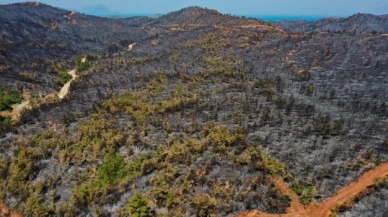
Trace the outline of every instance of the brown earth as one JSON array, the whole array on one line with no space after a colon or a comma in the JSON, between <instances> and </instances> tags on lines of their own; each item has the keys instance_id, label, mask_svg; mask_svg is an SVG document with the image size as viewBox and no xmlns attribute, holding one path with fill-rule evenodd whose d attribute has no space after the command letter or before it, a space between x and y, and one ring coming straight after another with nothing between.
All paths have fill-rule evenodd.
<instances>
[{"instance_id":1,"label":"brown earth","mask_svg":"<svg viewBox=\"0 0 388 217\"><path fill-rule=\"evenodd\" d=\"M365 173L361 176L355 181L337 191L334 195L322 201L317 203L313 203L307 206L303 206L299 201L299 199L297 195L289 189L288 185L284 183L282 179L278 177L274 179L274 182L281 191L285 194L289 196L292 202L290 207L286 209L286 214L270 214L261 212L256 210L242 213L237 217L328 217L337 204L341 204L356 195L369 186L373 185L376 179L388 176L388 163L384 163Z\"/></svg>"},{"instance_id":2,"label":"brown earth","mask_svg":"<svg viewBox=\"0 0 388 217\"><path fill-rule=\"evenodd\" d=\"M22 216L17 213L13 212L12 212L0 199L0 217L20 217Z\"/></svg>"}]
</instances>

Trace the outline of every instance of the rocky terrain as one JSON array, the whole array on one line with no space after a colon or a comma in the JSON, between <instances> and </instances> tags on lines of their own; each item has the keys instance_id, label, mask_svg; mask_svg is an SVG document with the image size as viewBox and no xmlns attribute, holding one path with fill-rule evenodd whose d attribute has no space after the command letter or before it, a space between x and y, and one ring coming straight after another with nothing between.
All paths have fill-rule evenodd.
<instances>
[{"instance_id":1,"label":"rocky terrain","mask_svg":"<svg viewBox=\"0 0 388 217\"><path fill-rule=\"evenodd\" d=\"M61 75L54 70L78 68L77 77L71 84L69 94L61 101L42 103L23 114L20 121L3 130L0 146L0 198L11 210L27 216L235 216L245 211L258 210L264 213L284 214L293 200L276 185L273 176L282 177L303 205L323 201L367 171L388 160L387 110L388 80L388 35L366 30L361 24L354 34L349 31L329 31L316 28L290 32L258 20L224 15L213 10L191 7L156 18L107 19L82 15L36 3L25 3L0 6L1 51L2 65L1 84L9 88L17 88L16 81L20 82L23 91L31 95L35 92L49 93L56 89L54 80ZM387 184L382 184L344 209L334 210L341 216L382 216L388 211L385 203ZM20 73L27 71L36 79L26 80ZM79 59L72 56L86 56L85 64ZM331 25L338 25L334 19Z\"/></svg>"}]
</instances>

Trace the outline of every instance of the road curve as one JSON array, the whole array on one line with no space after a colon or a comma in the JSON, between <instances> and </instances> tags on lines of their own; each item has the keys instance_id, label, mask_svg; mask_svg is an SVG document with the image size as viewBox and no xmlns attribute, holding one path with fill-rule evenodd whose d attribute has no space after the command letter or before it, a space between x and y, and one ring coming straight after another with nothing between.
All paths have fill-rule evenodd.
<instances>
[{"instance_id":1,"label":"road curve","mask_svg":"<svg viewBox=\"0 0 388 217\"><path fill-rule=\"evenodd\" d=\"M275 178L274 182L282 192L284 194L289 196L292 201L290 207L286 209L286 214L272 214L266 213L256 210L248 212L241 213L238 217L328 217L337 204L343 204L347 200L355 196L365 189L369 186L373 185L375 180L378 178L384 178L388 176L388 162L381 164L378 166L365 173L356 180L344 187L339 190L332 196L322 201L317 203L313 203L307 206L302 206L299 202L294 200L299 200L295 193L291 191L281 178Z\"/></svg>"}]
</instances>

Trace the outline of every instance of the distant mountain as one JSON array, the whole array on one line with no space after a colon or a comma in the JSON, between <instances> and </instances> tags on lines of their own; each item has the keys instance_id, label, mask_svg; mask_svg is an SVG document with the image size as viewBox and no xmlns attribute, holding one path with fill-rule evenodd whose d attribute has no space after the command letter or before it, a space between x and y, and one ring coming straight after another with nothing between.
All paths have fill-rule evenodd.
<instances>
[{"instance_id":1,"label":"distant mountain","mask_svg":"<svg viewBox=\"0 0 388 217\"><path fill-rule=\"evenodd\" d=\"M100 4L99 5L95 5L86 7L81 9L76 10L74 10L87 15L89 15L103 17L121 19L119 18L139 17L145 17L156 18L162 16L158 14L149 14L129 13L123 13L110 10L107 6Z\"/></svg>"},{"instance_id":2,"label":"distant mountain","mask_svg":"<svg viewBox=\"0 0 388 217\"><path fill-rule=\"evenodd\" d=\"M79 12L90 15L99 16L103 16L112 15L116 13L114 12L112 12L107 6L100 4L99 5L95 5L86 7L80 10L79 11Z\"/></svg>"},{"instance_id":3,"label":"distant mountain","mask_svg":"<svg viewBox=\"0 0 388 217\"><path fill-rule=\"evenodd\" d=\"M388 16L386 15L379 16L370 14L356 14L346 18L327 18L319 20L312 22L300 22L294 21L276 22L274 25L289 31L306 33L307 32L336 32L356 34L375 33L388 33Z\"/></svg>"}]
</instances>

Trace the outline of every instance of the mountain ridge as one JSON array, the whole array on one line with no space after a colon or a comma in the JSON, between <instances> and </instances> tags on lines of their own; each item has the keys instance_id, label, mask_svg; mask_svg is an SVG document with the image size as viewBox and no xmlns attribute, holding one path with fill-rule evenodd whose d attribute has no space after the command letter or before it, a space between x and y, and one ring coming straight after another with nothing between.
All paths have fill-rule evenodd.
<instances>
[{"instance_id":1,"label":"mountain ridge","mask_svg":"<svg viewBox=\"0 0 388 217\"><path fill-rule=\"evenodd\" d=\"M346 18L325 18L320 20L309 22L299 22L295 23L294 21L274 22L273 21L274 25L289 31L298 32L324 32L328 31L333 32L338 32L356 34L381 33L388 33L388 24L387 15L381 15L365 14L359 13L353 15Z\"/></svg>"}]
</instances>

